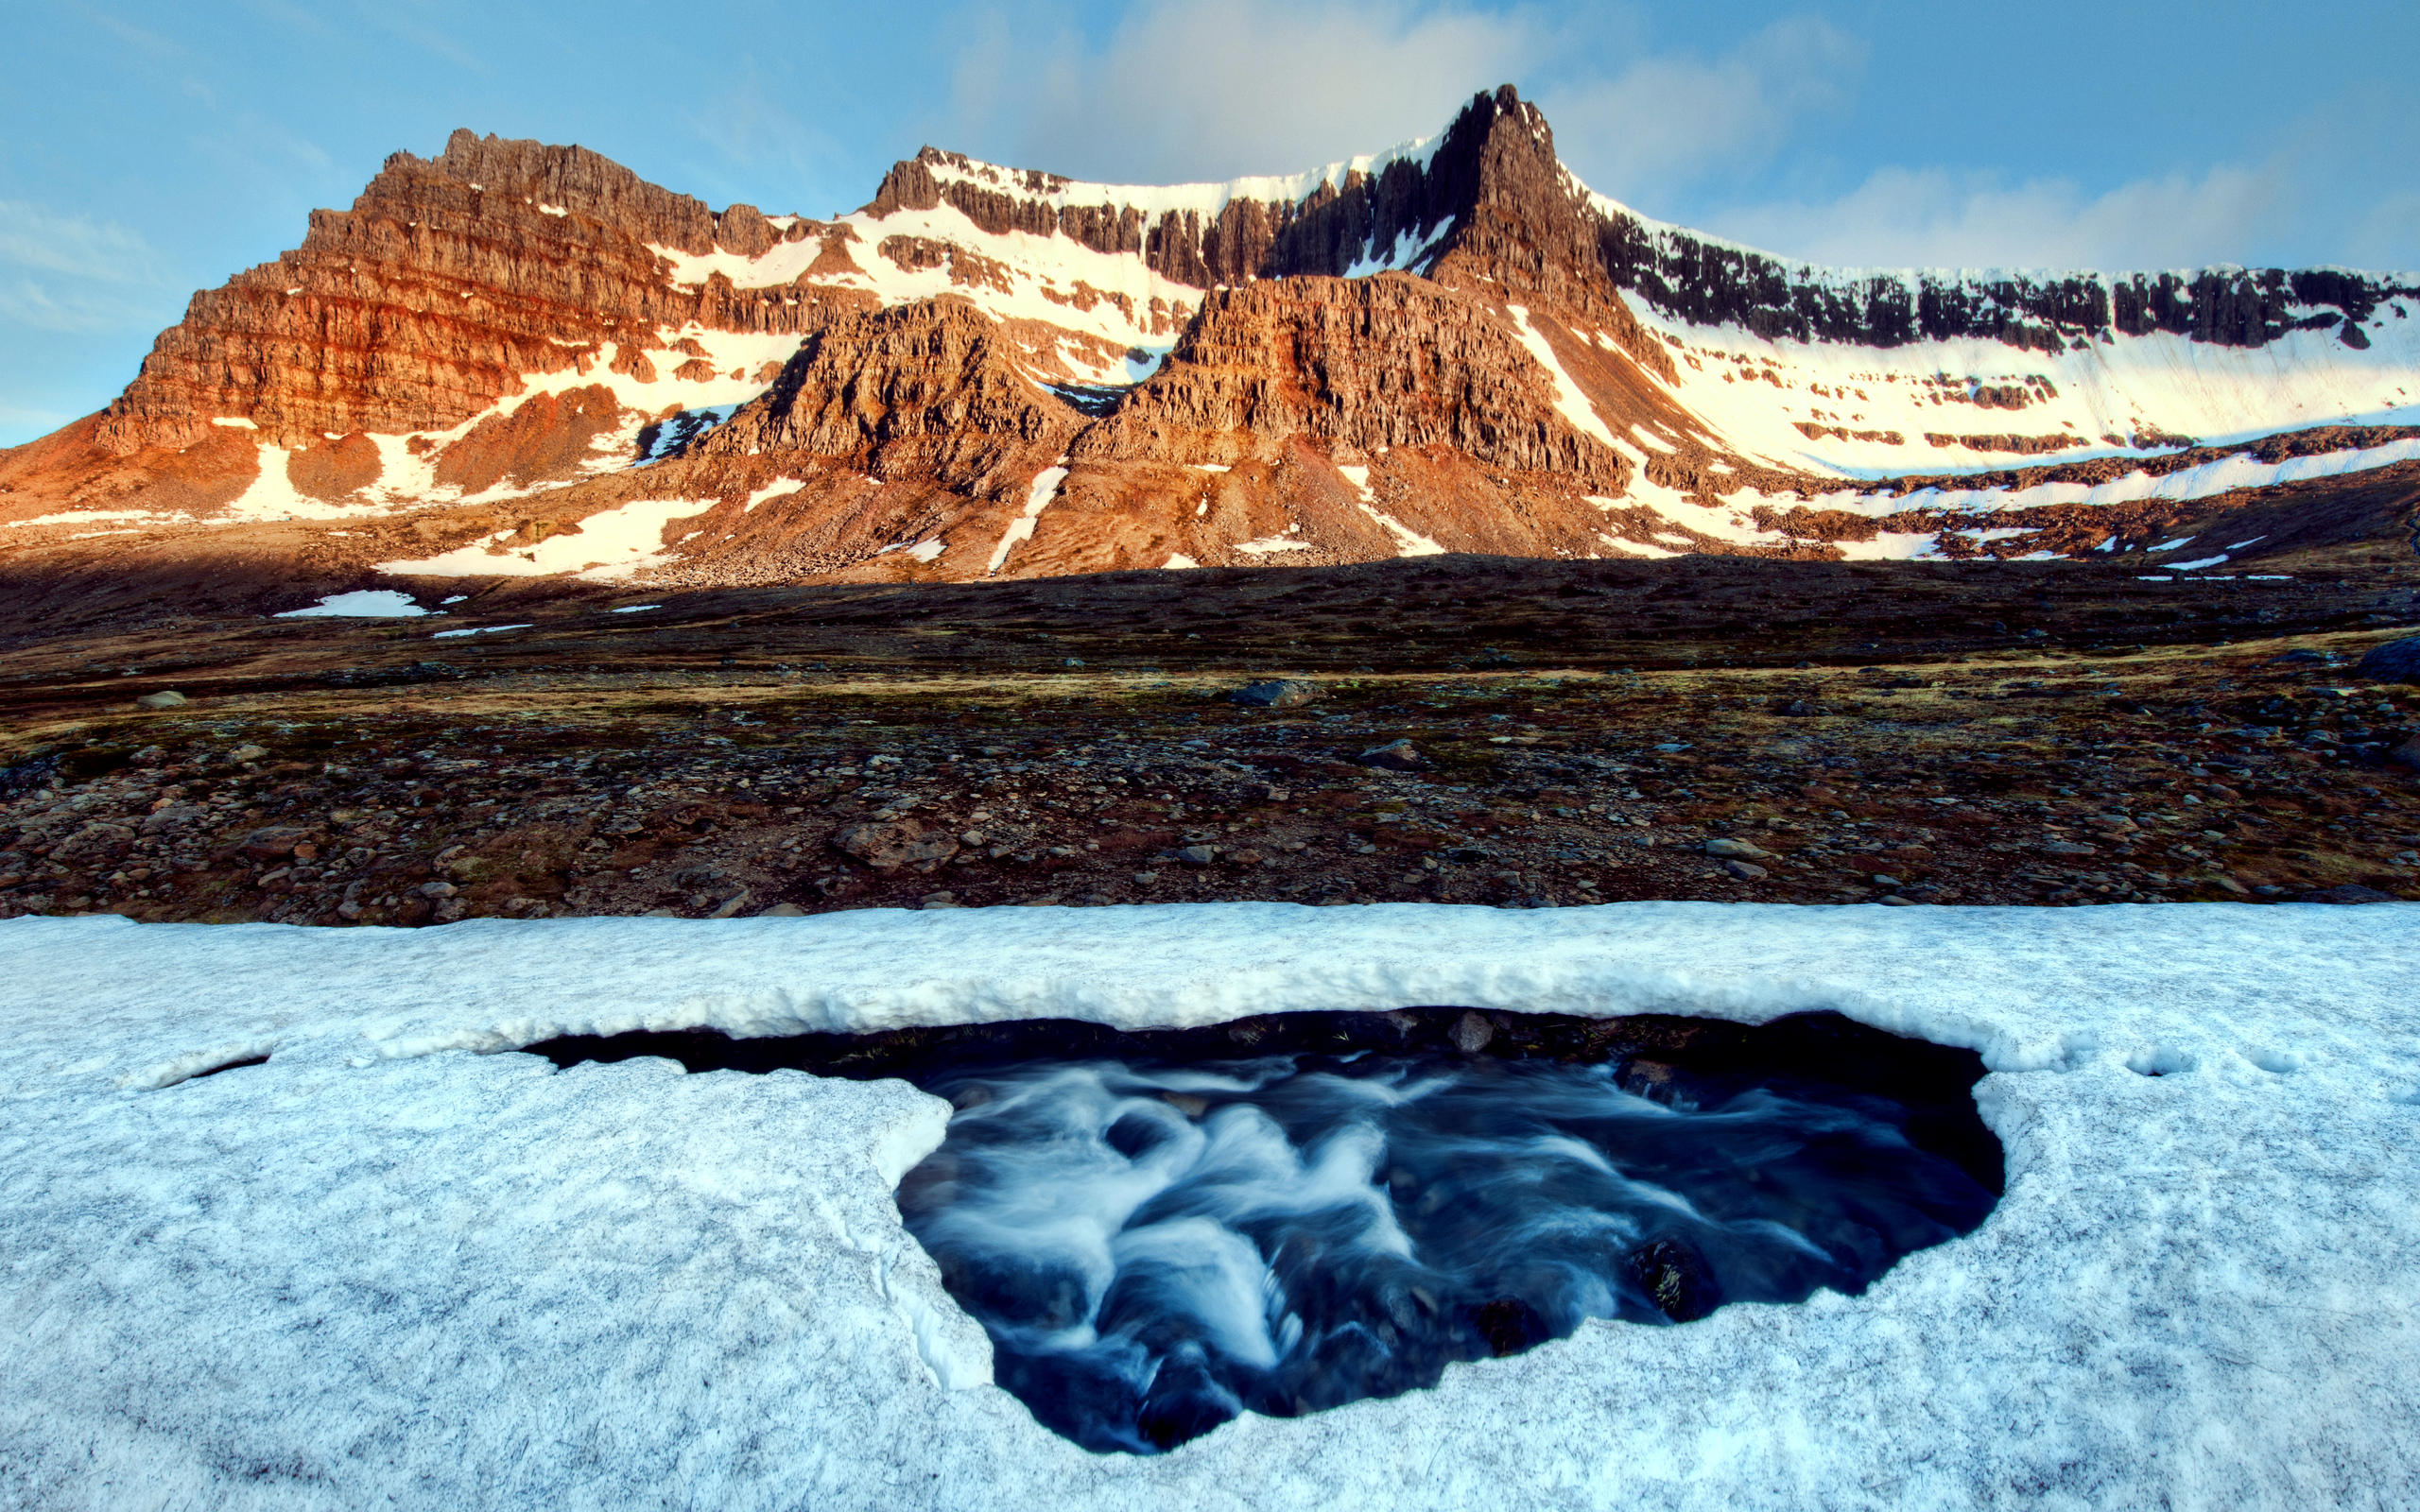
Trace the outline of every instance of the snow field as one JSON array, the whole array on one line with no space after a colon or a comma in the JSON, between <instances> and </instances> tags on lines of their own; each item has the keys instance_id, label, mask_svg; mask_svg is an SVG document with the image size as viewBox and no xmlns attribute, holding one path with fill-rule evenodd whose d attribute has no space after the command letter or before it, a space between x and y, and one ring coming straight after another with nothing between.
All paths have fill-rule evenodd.
<instances>
[{"instance_id":1,"label":"snow field","mask_svg":"<svg viewBox=\"0 0 2420 1512\"><path fill-rule=\"evenodd\" d=\"M418 617L432 612L419 606L409 595L391 590L357 590L322 597L311 606L280 613L277 618L316 617Z\"/></svg>"},{"instance_id":2,"label":"snow field","mask_svg":"<svg viewBox=\"0 0 2420 1512\"><path fill-rule=\"evenodd\" d=\"M710 500L638 500L603 510L580 520L579 533L553 535L527 548L507 548L500 556L489 553L515 532L510 528L496 531L487 539L427 558L380 562L376 569L387 574L450 576L530 576L570 574L591 581L617 581L673 559L662 537L672 521L690 518L716 508L717 501Z\"/></svg>"},{"instance_id":3,"label":"snow field","mask_svg":"<svg viewBox=\"0 0 2420 1512\"><path fill-rule=\"evenodd\" d=\"M0 1409L0 1502L21 1506L753 1506L1664 1507L1975 1505L2395 1506L2420 1498L2420 1410L2408 1388L2420 1251L2420 971L2412 906L2189 905L2051 910L1642 903L1528 912L1406 904L1328 909L1256 904L850 913L791 919L477 921L417 931L134 925L111 917L0 922L9 1058L0 1073L0 1316L13 1346ZM746 1036L1061 1016L1128 1027L1419 1003L1582 1013L1685 1012L1754 1022L1812 1007L1983 1052L1979 1106L2007 1148L2008 1194L1975 1234L1907 1258L1862 1297L1730 1308L1685 1328L1598 1323L1520 1357L1451 1367L1440 1388L1286 1421L1246 1417L1160 1458L1085 1455L989 1383L989 1349L900 1227L889 1189L942 1138L947 1107L899 1083L682 1072L660 1059L557 1071L507 1050L561 1034L715 1026ZM267 1050L266 1065L198 1076Z\"/></svg>"},{"instance_id":4,"label":"snow field","mask_svg":"<svg viewBox=\"0 0 2420 1512\"><path fill-rule=\"evenodd\" d=\"M1065 466L1055 465L1038 473L1029 488L1028 496L1019 516L1011 520L993 552L987 565L987 575L998 573L1014 544L1032 539L1040 515L1055 496L1069 471Z\"/></svg>"}]
</instances>

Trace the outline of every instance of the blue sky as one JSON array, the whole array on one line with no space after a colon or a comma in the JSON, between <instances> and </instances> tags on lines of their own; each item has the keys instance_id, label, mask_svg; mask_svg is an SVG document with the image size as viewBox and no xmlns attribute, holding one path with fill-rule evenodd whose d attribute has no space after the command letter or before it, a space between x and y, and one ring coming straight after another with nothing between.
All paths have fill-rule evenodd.
<instances>
[{"instance_id":1,"label":"blue sky","mask_svg":"<svg viewBox=\"0 0 2420 1512\"><path fill-rule=\"evenodd\" d=\"M211 6L61 2L11 17L12 62L0 85L0 445L23 442L109 402L193 291L299 244L311 208L347 205L390 151L436 152L453 127L585 145L708 201L825 215L864 202L887 164L926 142L1093 180L1157 181L1295 170L1436 130L1469 93L1510 79L1549 112L1564 158L1594 186L1651 214L1810 259L1843 264L2142 267L2223 262L2420 268L2419 6L2382 0L2293 10L2246 5L1959 4L1429 5L1361 0L1167 0L1145 4L634 5L595 0L577 8L430 0L226 0Z\"/></svg>"}]
</instances>

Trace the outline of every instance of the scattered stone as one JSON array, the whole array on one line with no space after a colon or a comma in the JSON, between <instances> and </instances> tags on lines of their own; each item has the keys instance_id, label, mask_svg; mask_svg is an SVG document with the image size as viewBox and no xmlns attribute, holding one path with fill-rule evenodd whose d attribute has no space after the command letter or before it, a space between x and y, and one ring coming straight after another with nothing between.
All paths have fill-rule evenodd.
<instances>
[{"instance_id":1,"label":"scattered stone","mask_svg":"<svg viewBox=\"0 0 2420 1512\"><path fill-rule=\"evenodd\" d=\"M1385 770L1416 771L1427 769L1429 763L1409 739L1399 739L1393 742L1363 751L1358 759L1361 765Z\"/></svg>"},{"instance_id":2,"label":"scattered stone","mask_svg":"<svg viewBox=\"0 0 2420 1512\"><path fill-rule=\"evenodd\" d=\"M1881 905L1890 906L1914 906L1912 901L1908 898L1894 894L1883 896L1877 901Z\"/></svg>"},{"instance_id":3,"label":"scattered stone","mask_svg":"<svg viewBox=\"0 0 2420 1512\"><path fill-rule=\"evenodd\" d=\"M1734 878L1744 881L1762 880L1769 874L1766 868L1744 861L1730 859L1722 862L1722 869Z\"/></svg>"},{"instance_id":4,"label":"scattered stone","mask_svg":"<svg viewBox=\"0 0 2420 1512\"><path fill-rule=\"evenodd\" d=\"M1904 885L1899 878L1886 874L1878 873L1872 875L1870 880L1875 886L1895 890Z\"/></svg>"},{"instance_id":5,"label":"scattered stone","mask_svg":"<svg viewBox=\"0 0 2420 1512\"><path fill-rule=\"evenodd\" d=\"M1161 1094L1163 1100L1191 1120L1199 1120L1207 1112L1209 1105L1206 1099L1195 1094L1172 1091L1166 1091Z\"/></svg>"},{"instance_id":6,"label":"scattered stone","mask_svg":"<svg viewBox=\"0 0 2420 1512\"><path fill-rule=\"evenodd\" d=\"M1452 1043L1464 1054L1477 1055L1491 1041L1495 1032L1494 1026L1488 1019L1475 1010L1468 1010L1456 1021L1450 1032Z\"/></svg>"},{"instance_id":7,"label":"scattered stone","mask_svg":"<svg viewBox=\"0 0 2420 1512\"><path fill-rule=\"evenodd\" d=\"M2231 876L2218 875L2207 879L2211 884L2227 892L2238 895L2249 895L2250 891L2242 883Z\"/></svg>"},{"instance_id":8,"label":"scattered stone","mask_svg":"<svg viewBox=\"0 0 2420 1512\"><path fill-rule=\"evenodd\" d=\"M445 900L453 898L459 889L453 884L440 880L423 885L418 890L421 896L433 900Z\"/></svg>"},{"instance_id":9,"label":"scattered stone","mask_svg":"<svg viewBox=\"0 0 2420 1512\"><path fill-rule=\"evenodd\" d=\"M751 889L743 888L725 900L707 916L713 919L727 919L735 916L752 898Z\"/></svg>"},{"instance_id":10,"label":"scattered stone","mask_svg":"<svg viewBox=\"0 0 2420 1512\"><path fill-rule=\"evenodd\" d=\"M954 892L944 890L925 895L919 901L920 906L925 910L952 908L957 906L956 896Z\"/></svg>"},{"instance_id":11,"label":"scattered stone","mask_svg":"<svg viewBox=\"0 0 2420 1512\"><path fill-rule=\"evenodd\" d=\"M758 912L754 917L761 918L787 918L805 917L805 911L795 904L786 902L774 904Z\"/></svg>"},{"instance_id":12,"label":"scattered stone","mask_svg":"<svg viewBox=\"0 0 2420 1512\"><path fill-rule=\"evenodd\" d=\"M2355 667L2356 676L2374 681L2420 682L2420 636L2384 643L2370 649Z\"/></svg>"},{"instance_id":13,"label":"scattered stone","mask_svg":"<svg viewBox=\"0 0 2420 1512\"><path fill-rule=\"evenodd\" d=\"M908 819L887 822L870 821L844 826L832 836L832 846L878 871L892 871L906 866L927 871L957 853L959 842L944 833L928 833L920 821Z\"/></svg>"},{"instance_id":14,"label":"scattered stone","mask_svg":"<svg viewBox=\"0 0 2420 1512\"><path fill-rule=\"evenodd\" d=\"M2089 856L2097 853L2097 848L2091 845L2061 840L2049 840L2041 843L2036 849L2045 854L2069 856Z\"/></svg>"},{"instance_id":15,"label":"scattered stone","mask_svg":"<svg viewBox=\"0 0 2420 1512\"><path fill-rule=\"evenodd\" d=\"M1320 692L1318 684L1305 679L1280 679L1253 681L1228 695L1228 701L1240 706L1253 708L1291 708L1312 701Z\"/></svg>"},{"instance_id":16,"label":"scattered stone","mask_svg":"<svg viewBox=\"0 0 2420 1512\"><path fill-rule=\"evenodd\" d=\"M1190 866L1204 867L1211 865L1216 858L1217 850L1213 846L1197 844L1184 847L1175 851L1176 858Z\"/></svg>"},{"instance_id":17,"label":"scattered stone","mask_svg":"<svg viewBox=\"0 0 2420 1512\"><path fill-rule=\"evenodd\" d=\"M1147 885L1156 882L1158 874L1154 871L1142 871L1134 873L1132 879L1136 884Z\"/></svg>"},{"instance_id":18,"label":"scattered stone","mask_svg":"<svg viewBox=\"0 0 2420 1512\"><path fill-rule=\"evenodd\" d=\"M2388 759L2408 767L2420 770L2420 734L2408 739L2388 752Z\"/></svg>"},{"instance_id":19,"label":"scattered stone","mask_svg":"<svg viewBox=\"0 0 2420 1512\"><path fill-rule=\"evenodd\" d=\"M267 757L269 753L266 747L251 744L248 744L237 747L230 753L231 759L239 763L252 763Z\"/></svg>"},{"instance_id":20,"label":"scattered stone","mask_svg":"<svg viewBox=\"0 0 2420 1512\"><path fill-rule=\"evenodd\" d=\"M1755 860L1768 858L1771 853L1751 842L1728 838L1714 838L1706 841L1703 848L1706 854L1716 857Z\"/></svg>"},{"instance_id":21,"label":"scattered stone","mask_svg":"<svg viewBox=\"0 0 2420 1512\"><path fill-rule=\"evenodd\" d=\"M173 691L162 691L138 696L133 702L138 709L148 711L159 711L184 707L189 701L183 695Z\"/></svg>"}]
</instances>

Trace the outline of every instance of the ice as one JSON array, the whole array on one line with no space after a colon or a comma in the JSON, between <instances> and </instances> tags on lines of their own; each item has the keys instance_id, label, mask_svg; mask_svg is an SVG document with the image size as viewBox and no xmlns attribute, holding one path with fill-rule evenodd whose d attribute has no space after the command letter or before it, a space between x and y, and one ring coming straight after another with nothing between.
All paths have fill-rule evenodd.
<instances>
[{"instance_id":1,"label":"ice","mask_svg":"<svg viewBox=\"0 0 2420 1512\"><path fill-rule=\"evenodd\" d=\"M663 606L653 604L616 607L608 611L615 613L624 613L636 612L659 609Z\"/></svg>"},{"instance_id":2,"label":"ice","mask_svg":"<svg viewBox=\"0 0 2420 1512\"><path fill-rule=\"evenodd\" d=\"M393 590L357 590L326 596L310 606L278 614L277 618L314 617L415 617L428 615L431 611L419 606L408 594Z\"/></svg>"},{"instance_id":3,"label":"ice","mask_svg":"<svg viewBox=\"0 0 2420 1512\"><path fill-rule=\"evenodd\" d=\"M1193 558L1181 553L1172 553L1163 566L1162 570L1179 570L1199 568L1201 564Z\"/></svg>"},{"instance_id":4,"label":"ice","mask_svg":"<svg viewBox=\"0 0 2420 1512\"><path fill-rule=\"evenodd\" d=\"M431 639L462 637L533 627L529 623L470 627L435 632Z\"/></svg>"},{"instance_id":5,"label":"ice","mask_svg":"<svg viewBox=\"0 0 2420 1512\"><path fill-rule=\"evenodd\" d=\"M1593 404L1571 379L1545 336L1530 322L1526 308L1516 304L1508 306L1522 343L1549 373L1555 386L1555 406L1576 429L1612 448L1616 444L1609 428Z\"/></svg>"},{"instance_id":6,"label":"ice","mask_svg":"<svg viewBox=\"0 0 2420 1512\"><path fill-rule=\"evenodd\" d=\"M1445 554L1445 548L1439 542L1414 531L1392 515L1377 509L1369 481L1368 466L1339 466L1338 471L1356 491L1357 508L1389 533L1394 541L1398 558Z\"/></svg>"},{"instance_id":7,"label":"ice","mask_svg":"<svg viewBox=\"0 0 2420 1512\"><path fill-rule=\"evenodd\" d=\"M2006 910L1638 903L1557 910L1253 904L847 913L790 919L476 921L421 930L131 924L111 917L0 922L7 1062L0 1066L0 1311L11 1361L0 1404L0 1498L26 1506L836 1506L1748 1507L2043 1504L2301 1507L2420 1502L2420 1430L2408 1384L2420 1332L2408 1278L2419 1271L2420 909L2221 904ZM1158 1459L1086 1455L987 1383L990 1349L900 1227L890 1186L941 1139L948 1107L898 1083L682 1072L652 1058L567 1070L503 1051L560 1034L712 1025L753 1035L1060 1015L1123 1026L1416 1004L1759 1020L1811 1007L1983 1053L1979 1107L2008 1152L2008 1194L1976 1233L1905 1259L1861 1297L1730 1308L1677 1329L1594 1323L1520 1357L1450 1367L1438 1388L1280 1422L1248 1415ZM146 1091L140 1073L266 1045L268 1062Z\"/></svg>"},{"instance_id":8,"label":"ice","mask_svg":"<svg viewBox=\"0 0 2420 1512\"><path fill-rule=\"evenodd\" d=\"M2172 562L2165 565L2171 571L2188 571L2211 567L2223 564L2229 559L2227 555L2222 554L2188 561Z\"/></svg>"},{"instance_id":9,"label":"ice","mask_svg":"<svg viewBox=\"0 0 2420 1512\"><path fill-rule=\"evenodd\" d=\"M589 581L615 581L672 560L662 535L671 521L694 517L716 507L717 501L637 500L580 519L579 533L552 535L527 548L506 548L502 543L514 532L500 529L485 540L431 557L377 563L379 571L393 575L454 576L534 576L568 573Z\"/></svg>"},{"instance_id":10,"label":"ice","mask_svg":"<svg viewBox=\"0 0 2420 1512\"><path fill-rule=\"evenodd\" d=\"M998 573L1013 545L1032 538L1038 517L1047 506L1069 472L1067 467L1055 465L1038 473L1029 488L1028 498L1019 516L1011 522L994 549L987 565L987 575Z\"/></svg>"},{"instance_id":11,"label":"ice","mask_svg":"<svg viewBox=\"0 0 2420 1512\"><path fill-rule=\"evenodd\" d=\"M1289 538L1302 527L1297 524L1288 526L1288 533L1238 542L1235 548L1248 556L1262 556L1287 551L1310 549L1313 542Z\"/></svg>"}]
</instances>

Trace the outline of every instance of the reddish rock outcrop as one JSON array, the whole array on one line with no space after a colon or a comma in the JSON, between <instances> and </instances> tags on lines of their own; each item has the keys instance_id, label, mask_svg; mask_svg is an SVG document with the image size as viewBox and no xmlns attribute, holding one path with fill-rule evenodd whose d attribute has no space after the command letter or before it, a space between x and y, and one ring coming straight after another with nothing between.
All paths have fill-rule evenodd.
<instances>
[{"instance_id":1,"label":"reddish rock outcrop","mask_svg":"<svg viewBox=\"0 0 2420 1512\"><path fill-rule=\"evenodd\" d=\"M252 420L262 438L288 445L357 431L394 434L448 429L522 388L522 374L558 371L595 360L607 342L619 348L615 370L638 370L658 327L696 320L714 330L805 331L823 318L833 301L785 289L738 291L719 277L692 291L671 287L653 244L691 252L762 252L784 235L800 240L827 229L800 220L782 232L745 204L714 215L702 202L658 187L592 151L457 133L434 161L396 153L349 211L316 211L302 247L194 297L183 322L162 335L135 381L103 416L95 439L120 455L147 445L182 448L202 438L214 416Z\"/></svg>"},{"instance_id":2,"label":"reddish rock outcrop","mask_svg":"<svg viewBox=\"0 0 2420 1512\"><path fill-rule=\"evenodd\" d=\"M1360 454L1391 447L1451 446L1495 468L1568 475L1586 491L1616 492L1624 488L1630 465L1603 444L1576 431L1555 407L1551 378L1490 305L1415 278L1392 274L1364 279L1300 278L1214 291L1160 373L1133 391L1108 420L1083 434L1070 454L1081 461L1135 460L1233 463L1247 456L1274 457L1274 444L1305 434Z\"/></svg>"},{"instance_id":3,"label":"reddish rock outcrop","mask_svg":"<svg viewBox=\"0 0 2420 1512\"><path fill-rule=\"evenodd\" d=\"M879 476L923 475L972 490L1007 484L992 476L1005 460L1041 448L1055 455L1084 421L1074 409L1019 373L1000 325L958 299L942 299L883 310L842 315L808 338L767 392L699 444L698 455L727 456L761 452L801 452L838 460Z\"/></svg>"}]
</instances>

